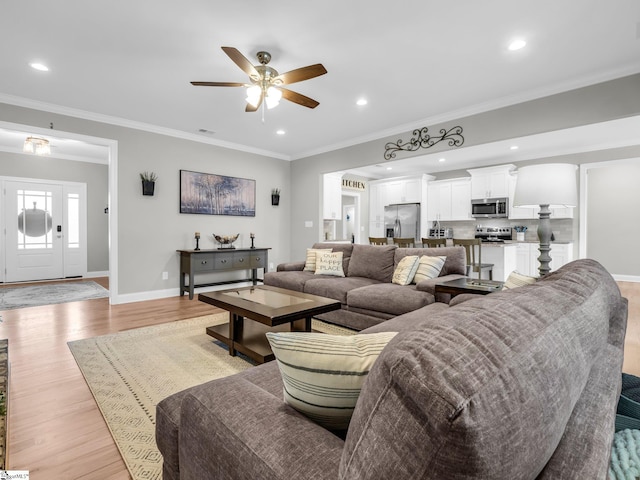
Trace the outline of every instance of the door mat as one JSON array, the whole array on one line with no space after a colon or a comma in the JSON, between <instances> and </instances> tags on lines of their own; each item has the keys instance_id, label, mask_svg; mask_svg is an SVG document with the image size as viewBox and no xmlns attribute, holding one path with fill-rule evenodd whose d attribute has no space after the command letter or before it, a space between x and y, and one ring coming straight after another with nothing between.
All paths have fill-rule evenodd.
<instances>
[{"instance_id":1,"label":"door mat","mask_svg":"<svg viewBox=\"0 0 640 480\"><path fill-rule=\"evenodd\" d=\"M93 281L74 281L74 282L14 287L6 287L0 288L0 311L7 310L53 304L57 304L108 297L109 291Z\"/></svg>"}]
</instances>

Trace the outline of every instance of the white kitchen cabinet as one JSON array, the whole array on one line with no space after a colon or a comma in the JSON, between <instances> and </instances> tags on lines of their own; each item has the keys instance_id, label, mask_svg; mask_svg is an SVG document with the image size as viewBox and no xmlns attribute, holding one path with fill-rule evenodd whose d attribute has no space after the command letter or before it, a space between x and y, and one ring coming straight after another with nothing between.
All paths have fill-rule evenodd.
<instances>
[{"instance_id":1,"label":"white kitchen cabinet","mask_svg":"<svg viewBox=\"0 0 640 480\"><path fill-rule=\"evenodd\" d=\"M470 210L471 198L470 181L467 179L454 179L452 180L433 181L428 183L427 206L427 216L429 221L471 220Z\"/></svg>"},{"instance_id":2,"label":"white kitchen cabinet","mask_svg":"<svg viewBox=\"0 0 640 480\"><path fill-rule=\"evenodd\" d=\"M517 261L516 270L521 274L538 277L539 275L539 263L538 258L540 254L538 243L519 243L517 246ZM550 265L551 272L557 269L573 260L573 243L559 244L561 243L552 243L550 253L551 259Z\"/></svg>"},{"instance_id":3,"label":"white kitchen cabinet","mask_svg":"<svg viewBox=\"0 0 640 480\"><path fill-rule=\"evenodd\" d=\"M381 185L371 182L370 184L369 197L369 218L370 222L382 222L384 219L384 205L381 200ZM369 236L375 236L374 234Z\"/></svg>"},{"instance_id":4,"label":"white kitchen cabinet","mask_svg":"<svg viewBox=\"0 0 640 480\"><path fill-rule=\"evenodd\" d=\"M451 216L450 220L471 220L471 183L469 179L463 179L459 180L451 180Z\"/></svg>"},{"instance_id":5,"label":"white kitchen cabinet","mask_svg":"<svg viewBox=\"0 0 640 480\"><path fill-rule=\"evenodd\" d=\"M342 173L330 173L323 176L323 219L330 220L342 220Z\"/></svg>"},{"instance_id":6,"label":"white kitchen cabinet","mask_svg":"<svg viewBox=\"0 0 640 480\"><path fill-rule=\"evenodd\" d=\"M372 237L386 237L384 229L384 222L385 221L382 220L378 221L371 221L369 225L369 236Z\"/></svg>"},{"instance_id":7,"label":"white kitchen cabinet","mask_svg":"<svg viewBox=\"0 0 640 480\"><path fill-rule=\"evenodd\" d=\"M383 207L387 205L403 203L420 203L422 200L422 187L421 178L407 178L405 179L398 179L379 183L380 191L380 196L383 203Z\"/></svg>"},{"instance_id":8,"label":"white kitchen cabinet","mask_svg":"<svg viewBox=\"0 0 640 480\"><path fill-rule=\"evenodd\" d=\"M472 199L496 198L509 196L510 178L510 173L516 166L509 164L499 166L476 169L467 170L471 176L471 195Z\"/></svg>"},{"instance_id":9,"label":"white kitchen cabinet","mask_svg":"<svg viewBox=\"0 0 640 480\"><path fill-rule=\"evenodd\" d=\"M501 281L505 281L509 274L516 269L517 261L517 244L489 244L482 244L482 250L481 259L484 264L489 263L493 264L492 274L493 280ZM484 279L488 278L486 273L483 276ZM477 272L471 275L477 277Z\"/></svg>"}]
</instances>

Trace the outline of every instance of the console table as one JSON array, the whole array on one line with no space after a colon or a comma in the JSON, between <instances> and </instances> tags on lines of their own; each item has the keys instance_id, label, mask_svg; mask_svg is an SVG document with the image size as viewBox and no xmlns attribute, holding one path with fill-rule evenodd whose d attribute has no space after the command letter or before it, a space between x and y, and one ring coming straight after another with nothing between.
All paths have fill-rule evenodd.
<instances>
[{"instance_id":1,"label":"console table","mask_svg":"<svg viewBox=\"0 0 640 480\"><path fill-rule=\"evenodd\" d=\"M189 293L189 299L194 299L194 288L208 286L251 281L256 285L258 280L256 271L261 267L266 273L268 265L268 248L246 248L244 249L222 249L200 250L176 250L180 255L180 294ZM240 270L248 270L252 271L251 278L210 283L196 284L195 275ZM185 281L186 275L189 275L189 285Z\"/></svg>"}]
</instances>

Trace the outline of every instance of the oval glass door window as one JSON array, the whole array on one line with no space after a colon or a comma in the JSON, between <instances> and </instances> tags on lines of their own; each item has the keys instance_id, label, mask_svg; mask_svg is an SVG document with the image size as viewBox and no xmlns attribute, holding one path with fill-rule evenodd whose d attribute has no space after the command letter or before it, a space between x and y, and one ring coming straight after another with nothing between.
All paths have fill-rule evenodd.
<instances>
[{"instance_id":1,"label":"oval glass door window","mask_svg":"<svg viewBox=\"0 0 640 480\"><path fill-rule=\"evenodd\" d=\"M20 232L29 237L40 237L45 235L52 229L52 218L48 211L36 208L36 201L33 204L33 209L23 210L18 216L18 228Z\"/></svg>"}]
</instances>

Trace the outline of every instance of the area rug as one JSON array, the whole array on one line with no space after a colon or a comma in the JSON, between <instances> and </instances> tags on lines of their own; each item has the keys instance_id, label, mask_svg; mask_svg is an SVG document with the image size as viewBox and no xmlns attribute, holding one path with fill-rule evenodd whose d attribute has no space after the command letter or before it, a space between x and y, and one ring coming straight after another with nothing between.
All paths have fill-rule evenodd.
<instances>
[{"instance_id":1,"label":"area rug","mask_svg":"<svg viewBox=\"0 0 640 480\"><path fill-rule=\"evenodd\" d=\"M107 297L109 296L109 291L93 281L86 281L78 282L74 282L16 287L10 287L0 288L0 311L21 308L64 303Z\"/></svg>"},{"instance_id":2,"label":"area rug","mask_svg":"<svg viewBox=\"0 0 640 480\"><path fill-rule=\"evenodd\" d=\"M99 407L130 473L134 480L152 480L161 478L162 458L156 447L155 438L155 406L165 397L192 386L236 373L251 367L251 363L240 357L230 357L225 345L215 341L205 333L205 327L228 322L228 313L222 313L77 341L69 342L69 347L76 360ZM311 327L316 331L335 334L351 334L355 332L314 320Z\"/></svg>"}]
</instances>

